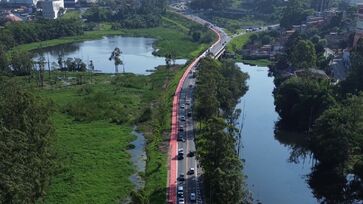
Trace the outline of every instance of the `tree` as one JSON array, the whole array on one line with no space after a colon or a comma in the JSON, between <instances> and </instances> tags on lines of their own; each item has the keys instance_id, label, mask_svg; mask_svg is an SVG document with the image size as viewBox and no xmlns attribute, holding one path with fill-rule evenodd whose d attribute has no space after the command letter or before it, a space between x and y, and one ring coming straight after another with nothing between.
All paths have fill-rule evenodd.
<instances>
[{"instance_id":1,"label":"tree","mask_svg":"<svg viewBox=\"0 0 363 204\"><path fill-rule=\"evenodd\" d=\"M363 148L363 93L358 96L353 96L344 101L342 105L337 105L330 108L321 115L317 120L314 126L311 141L312 139L312 150L314 154L322 163L337 166L341 166L345 164L351 156L355 149Z\"/></svg>"},{"instance_id":2,"label":"tree","mask_svg":"<svg viewBox=\"0 0 363 204\"><path fill-rule=\"evenodd\" d=\"M131 204L149 204L149 201L146 196L144 191L138 191L140 192L134 191L133 190L130 194L131 200Z\"/></svg>"},{"instance_id":3,"label":"tree","mask_svg":"<svg viewBox=\"0 0 363 204\"><path fill-rule=\"evenodd\" d=\"M5 74L9 74L11 71L9 67L9 62L8 58L6 54L6 52L3 46L0 43L0 75Z\"/></svg>"},{"instance_id":4,"label":"tree","mask_svg":"<svg viewBox=\"0 0 363 204\"><path fill-rule=\"evenodd\" d=\"M225 122L237 117L234 111L236 105L240 97L246 92L247 88L245 82L248 76L244 73L235 65L234 61L228 60L220 62L211 58L205 58L200 61L198 69L197 80L198 84L195 95L195 106L194 110L196 118L199 122L204 124L197 138L197 153L203 169L204 175L204 184L207 200L217 204L221 203L232 204L242 202L243 194L243 180L241 172L242 168L242 164L237 154L235 147L236 143L235 136L236 130L232 125ZM223 118L216 118L219 116L223 116Z\"/></svg>"},{"instance_id":5,"label":"tree","mask_svg":"<svg viewBox=\"0 0 363 204\"><path fill-rule=\"evenodd\" d=\"M307 40L300 40L294 47L291 54L291 61L294 67L297 68L303 69L314 68L316 67L316 62L317 58L315 49L314 45L311 41Z\"/></svg>"},{"instance_id":6,"label":"tree","mask_svg":"<svg viewBox=\"0 0 363 204\"><path fill-rule=\"evenodd\" d=\"M333 94L333 90L328 80L316 79L309 77L293 77L285 81L274 91L276 111L277 111L281 118L281 122L287 126L302 131L306 131L312 126L316 118L317 118L328 108L336 103Z\"/></svg>"},{"instance_id":7,"label":"tree","mask_svg":"<svg viewBox=\"0 0 363 204\"><path fill-rule=\"evenodd\" d=\"M166 54L165 57L166 67L169 68L170 68L171 63L172 59L172 58L171 54Z\"/></svg>"},{"instance_id":8,"label":"tree","mask_svg":"<svg viewBox=\"0 0 363 204\"><path fill-rule=\"evenodd\" d=\"M16 83L0 80L0 156L1 160L0 165L0 203L35 203L36 200L43 195L49 182L53 166L53 153L51 149L51 141L54 135L53 126L50 119L51 109L49 103L45 102L18 87Z\"/></svg>"},{"instance_id":9,"label":"tree","mask_svg":"<svg viewBox=\"0 0 363 204\"><path fill-rule=\"evenodd\" d=\"M199 32L193 32L192 35L192 39L194 42L198 42L199 41L201 37L201 33Z\"/></svg>"},{"instance_id":10,"label":"tree","mask_svg":"<svg viewBox=\"0 0 363 204\"><path fill-rule=\"evenodd\" d=\"M195 109L194 109L197 120L206 122L210 118L214 116L218 115L219 109L219 102L217 96L217 86L220 75L217 71L220 65L217 61L210 58L205 58L200 62L198 75L197 80L198 85L196 90L196 94Z\"/></svg>"},{"instance_id":11,"label":"tree","mask_svg":"<svg viewBox=\"0 0 363 204\"><path fill-rule=\"evenodd\" d=\"M283 11L282 17L280 21L280 25L285 28L289 28L293 25L298 25L302 23L306 18L308 14L308 13L305 9L305 5L306 1L304 0L289 0L287 4L287 5Z\"/></svg>"},{"instance_id":12,"label":"tree","mask_svg":"<svg viewBox=\"0 0 363 204\"><path fill-rule=\"evenodd\" d=\"M22 51L13 51L11 54L10 66L13 74L20 76L30 75L33 68L33 63L31 57L28 52Z\"/></svg>"},{"instance_id":13,"label":"tree","mask_svg":"<svg viewBox=\"0 0 363 204\"><path fill-rule=\"evenodd\" d=\"M348 93L356 94L363 90L363 40L360 40L352 53L351 58L351 67L348 73L348 75L346 79L341 83L341 89L342 95L346 95Z\"/></svg>"},{"instance_id":14,"label":"tree","mask_svg":"<svg viewBox=\"0 0 363 204\"><path fill-rule=\"evenodd\" d=\"M204 174L204 182L206 197L207 200L212 201L217 204L231 204L240 203L243 197L243 179L241 174L242 168L242 164L236 153L235 146L235 141L233 136L224 130L228 127L222 118L211 118L206 125L201 134L197 139L197 154L203 168Z\"/></svg>"},{"instance_id":15,"label":"tree","mask_svg":"<svg viewBox=\"0 0 363 204\"><path fill-rule=\"evenodd\" d=\"M264 45L271 43L272 39L269 35L264 35L261 40L261 43Z\"/></svg>"},{"instance_id":16,"label":"tree","mask_svg":"<svg viewBox=\"0 0 363 204\"><path fill-rule=\"evenodd\" d=\"M118 66L123 64L122 59L121 61L120 57L122 53L120 49L116 47L113 52L112 52L110 57L109 59L110 61L113 60L115 65L115 73L116 73L120 72L118 70ZM125 69L123 69L123 73L125 73Z\"/></svg>"},{"instance_id":17,"label":"tree","mask_svg":"<svg viewBox=\"0 0 363 204\"><path fill-rule=\"evenodd\" d=\"M44 56L40 56L38 60L38 62L36 62L38 65L39 71L38 69L39 75L39 86L43 87L44 85L44 78L45 64L46 64Z\"/></svg>"}]
</instances>

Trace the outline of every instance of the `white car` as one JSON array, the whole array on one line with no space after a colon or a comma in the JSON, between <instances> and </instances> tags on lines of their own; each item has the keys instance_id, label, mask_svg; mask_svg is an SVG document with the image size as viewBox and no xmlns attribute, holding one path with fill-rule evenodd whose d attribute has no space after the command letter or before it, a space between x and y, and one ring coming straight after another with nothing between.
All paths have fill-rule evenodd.
<instances>
[{"instance_id":1,"label":"white car","mask_svg":"<svg viewBox=\"0 0 363 204\"><path fill-rule=\"evenodd\" d=\"M190 168L188 172L189 175L191 175L195 173L195 169L194 168Z\"/></svg>"},{"instance_id":2,"label":"white car","mask_svg":"<svg viewBox=\"0 0 363 204\"><path fill-rule=\"evenodd\" d=\"M193 201L191 202L196 201L196 194L195 193L191 193L190 196L190 201Z\"/></svg>"},{"instance_id":3,"label":"white car","mask_svg":"<svg viewBox=\"0 0 363 204\"><path fill-rule=\"evenodd\" d=\"M178 154L184 154L184 152L183 148L179 148L181 149L178 149Z\"/></svg>"},{"instance_id":4,"label":"white car","mask_svg":"<svg viewBox=\"0 0 363 204\"><path fill-rule=\"evenodd\" d=\"M184 198L179 198L178 201L179 204L184 204L185 202Z\"/></svg>"}]
</instances>

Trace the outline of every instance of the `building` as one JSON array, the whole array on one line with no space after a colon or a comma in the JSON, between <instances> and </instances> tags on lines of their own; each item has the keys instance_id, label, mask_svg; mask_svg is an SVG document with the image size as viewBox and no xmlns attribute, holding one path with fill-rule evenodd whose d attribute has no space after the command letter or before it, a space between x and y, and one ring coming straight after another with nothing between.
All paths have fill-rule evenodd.
<instances>
[{"instance_id":1,"label":"building","mask_svg":"<svg viewBox=\"0 0 363 204\"><path fill-rule=\"evenodd\" d=\"M43 11L42 9L43 17L49 19L54 19L58 18L59 12L60 10L64 9L64 1L62 0L46 0L42 3Z\"/></svg>"},{"instance_id":2,"label":"building","mask_svg":"<svg viewBox=\"0 0 363 204\"><path fill-rule=\"evenodd\" d=\"M22 21L22 18L21 18L17 16L12 13L8 13L5 17L5 20L8 22L18 22Z\"/></svg>"},{"instance_id":3,"label":"building","mask_svg":"<svg viewBox=\"0 0 363 204\"><path fill-rule=\"evenodd\" d=\"M79 1L77 0L64 0L64 6L68 8L71 7L76 7L76 6Z\"/></svg>"},{"instance_id":4,"label":"building","mask_svg":"<svg viewBox=\"0 0 363 204\"><path fill-rule=\"evenodd\" d=\"M37 4L38 0L8 0L9 5L10 4L14 4L27 5L32 6Z\"/></svg>"},{"instance_id":5,"label":"building","mask_svg":"<svg viewBox=\"0 0 363 204\"><path fill-rule=\"evenodd\" d=\"M356 33L354 38L353 47L355 47L359 39L363 38L363 3L359 3L361 4L358 4L358 9L357 13L358 12L357 16L358 16L356 27Z\"/></svg>"}]
</instances>

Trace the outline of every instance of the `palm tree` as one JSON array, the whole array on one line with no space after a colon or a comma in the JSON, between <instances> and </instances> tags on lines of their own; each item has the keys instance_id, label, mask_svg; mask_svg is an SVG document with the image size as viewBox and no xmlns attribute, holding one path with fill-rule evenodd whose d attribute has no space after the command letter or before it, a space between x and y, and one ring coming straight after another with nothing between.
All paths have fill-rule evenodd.
<instances>
[{"instance_id":1,"label":"palm tree","mask_svg":"<svg viewBox=\"0 0 363 204\"><path fill-rule=\"evenodd\" d=\"M122 59L121 61L120 57L122 53L120 49L116 47L111 54L110 59L109 57L110 62L112 60L114 60L115 68L115 73L118 73L118 66L123 64ZM123 66L123 73L125 73L125 69Z\"/></svg>"}]
</instances>

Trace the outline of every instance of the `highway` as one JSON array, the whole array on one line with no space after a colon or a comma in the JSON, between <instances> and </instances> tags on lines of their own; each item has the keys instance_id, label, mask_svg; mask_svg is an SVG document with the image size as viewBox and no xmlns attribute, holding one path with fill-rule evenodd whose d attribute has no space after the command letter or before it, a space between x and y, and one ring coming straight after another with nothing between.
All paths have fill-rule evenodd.
<instances>
[{"instance_id":1,"label":"highway","mask_svg":"<svg viewBox=\"0 0 363 204\"><path fill-rule=\"evenodd\" d=\"M201 192L200 173L194 152L196 151L194 140L194 122L192 117L193 105L193 92L196 84L196 80L194 72L196 72L199 61L206 56L217 58L224 52L225 45L230 41L230 37L220 28L196 16L180 14L191 20L203 25L207 25L219 37L213 45L194 60L188 67L179 82L173 99L172 120L172 128L169 145L168 186L168 193L167 198L169 204L199 203L199 204L203 203L203 196Z\"/></svg>"}]
</instances>

